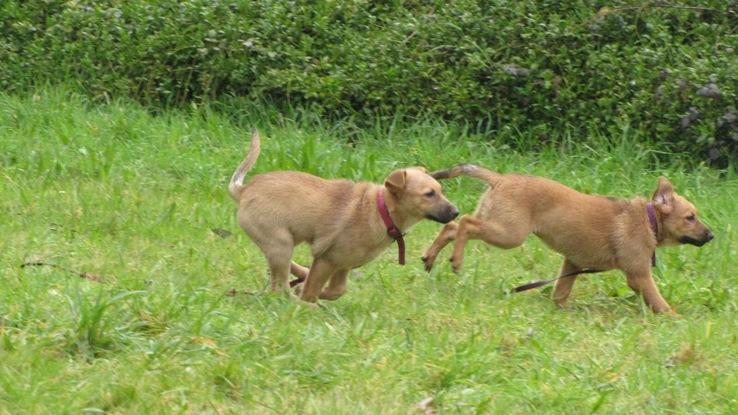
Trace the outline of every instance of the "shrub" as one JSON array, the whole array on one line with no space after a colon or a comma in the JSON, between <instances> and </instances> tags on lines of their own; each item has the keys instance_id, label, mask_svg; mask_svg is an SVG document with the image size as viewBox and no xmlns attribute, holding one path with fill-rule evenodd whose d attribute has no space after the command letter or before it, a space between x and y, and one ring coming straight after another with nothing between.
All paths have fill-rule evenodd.
<instances>
[{"instance_id":1,"label":"shrub","mask_svg":"<svg viewBox=\"0 0 738 415\"><path fill-rule=\"evenodd\" d=\"M591 129L616 133L626 125L637 130L644 140L714 160L735 156L738 145L736 101L738 62L738 1L711 0L692 3L571 1L405 1L230 1L204 0L120 1L5 0L0 6L0 86L7 90L25 90L40 82L71 82L97 99L126 95L150 104L179 105L195 100L219 99L230 95L267 101L283 107L309 107L327 117L351 117L369 120L378 115L433 115L470 124L478 130L493 133L508 129L526 130L541 143L557 139L562 130L584 140Z\"/></svg>"}]
</instances>

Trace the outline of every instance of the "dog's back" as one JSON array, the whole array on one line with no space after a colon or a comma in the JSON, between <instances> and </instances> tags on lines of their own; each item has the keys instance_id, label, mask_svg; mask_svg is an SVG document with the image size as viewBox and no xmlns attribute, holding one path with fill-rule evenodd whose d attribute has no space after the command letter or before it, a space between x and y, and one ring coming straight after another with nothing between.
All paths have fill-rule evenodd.
<instances>
[{"instance_id":1,"label":"dog's back","mask_svg":"<svg viewBox=\"0 0 738 415\"><path fill-rule=\"evenodd\" d=\"M292 234L295 244L306 241L312 243L320 227L327 229L334 226L345 212L346 206L350 203L356 184L348 180L328 180L306 173L290 171L280 171L255 175L240 191L239 212L240 225L249 233L252 226L269 227L274 229L285 228Z\"/></svg>"}]
</instances>

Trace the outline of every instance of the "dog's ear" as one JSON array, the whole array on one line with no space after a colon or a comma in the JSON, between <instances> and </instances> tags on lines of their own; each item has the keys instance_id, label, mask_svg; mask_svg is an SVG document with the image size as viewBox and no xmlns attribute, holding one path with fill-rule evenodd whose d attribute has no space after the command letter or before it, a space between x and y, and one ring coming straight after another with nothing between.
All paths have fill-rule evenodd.
<instances>
[{"instance_id":1,"label":"dog's ear","mask_svg":"<svg viewBox=\"0 0 738 415\"><path fill-rule=\"evenodd\" d=\"M673 208L674 202L675 201L673 187L667 178L661 175L658 182L658 186L652 197L653 204L663 213L666 214L670 213Z\"/></svg>"},{"instance_id":2,"label":"dog's ear","mask_svg":"<svg viewBox=\"0 0 738 415\"><path fill-rule=\"evenodd\" d=\"M384 185L390 192L394 194L400 192L405 188L406 184L406 179L407 173L405 169L395 171L390 174L385 181Z\"/></svg>"}]
</instances>

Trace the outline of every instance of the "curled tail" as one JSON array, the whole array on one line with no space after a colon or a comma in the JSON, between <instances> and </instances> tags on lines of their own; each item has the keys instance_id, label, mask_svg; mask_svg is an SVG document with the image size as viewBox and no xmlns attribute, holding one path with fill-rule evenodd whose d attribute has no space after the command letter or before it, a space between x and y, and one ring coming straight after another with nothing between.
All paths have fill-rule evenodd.
<instances>
[{"instance_id":1,"label":"curled tail","mask_svg":"<svg viewBox=\"0 0 738 415\"><path fill-rule=\"evenodd\" d=\"M243 160L234 173L230 181L228 189L231 196L234 200L238 201L241 191L243 188L243 182L246 174L254 165L258 157L260 150L260 137L258 131L254 128L252 131L251 143L245 159Z\"/></svg>"},{"instance_id":2,"label":"curled tail","mask_svg":"<svg viewBox=\"0 0 738 415\"><path fill-rule=\"evenodd\" d=\"M461 164L451 168L434 172L429 175L438 180L453 178L462 175L468 176L482 180L492 185L501 174L489 170L485 168L470 164Z\"/></svg>"}]
</instances>

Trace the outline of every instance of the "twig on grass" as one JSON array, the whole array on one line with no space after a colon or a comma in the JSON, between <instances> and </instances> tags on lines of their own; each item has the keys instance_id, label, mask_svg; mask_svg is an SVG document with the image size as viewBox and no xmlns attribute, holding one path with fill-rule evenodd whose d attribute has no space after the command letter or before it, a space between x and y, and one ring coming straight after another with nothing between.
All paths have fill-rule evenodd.
<instances>
[{"instance_id":1,"label":"twig on grass","mask_svg":"<svg viewBox=\"0 0 738 415\"><path fill-rule=\"evenodd\" d=\"M46 266L59 269L78 276L83 279L100 283L104 282L104 279L99 275L87 272L81 272L77 271L61 266L51 263L39 261L24 262L20 267L24 268L32 266Z\"/></svg>"},{"instance_id":2,"label":"twig on grass","mask_svg":"<svg viewBox=\"0 0 738 415\"><path fill-rule=\"evenodd\" d=\"M240 294L245 295L256 295L256 293L255 292L247 291L243 290L243 291L236 290L235 288L231 288L231 289L226 291L225 294L226 296L233 297Z\"/></svg>"}]
</instances>

